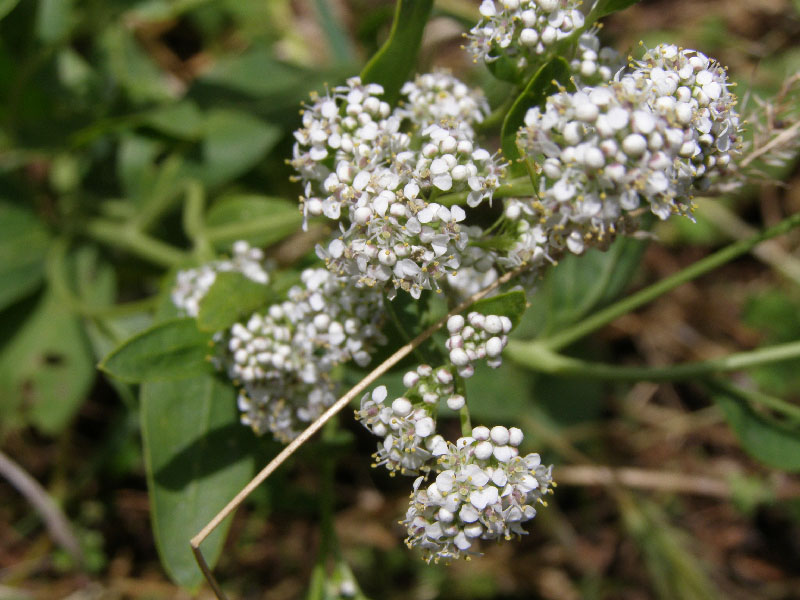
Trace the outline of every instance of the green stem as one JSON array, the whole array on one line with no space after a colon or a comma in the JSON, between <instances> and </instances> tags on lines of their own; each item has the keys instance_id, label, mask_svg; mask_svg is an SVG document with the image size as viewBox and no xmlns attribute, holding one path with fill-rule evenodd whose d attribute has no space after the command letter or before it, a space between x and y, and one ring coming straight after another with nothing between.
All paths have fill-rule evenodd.
<instances>
[{"instance_id":1,"label":"green stem","mask_svg":"<svg viewBox=\"0 0 800 600\"><path fill-rule=\"evenodd\" d=\"M89 222L85 230L86 234L94 240L107 245L127 251L143 259L163 267L171 268L187 262L189 258L187 253L171 245L156 239L130 226L98 218Z\"/></svg>"},{"instance_id":2,"label":"green stem","mask_svg":"<svg viewBox=\"0 0 800 600\"><path fill-rule=\"evenodd\" d=\"M468 406L466 402L467 395L465 382L464 378L456 374L455 377L455 392L465 398L465 405L460 409L459 414L461 426L461 433L464 438L472 435L472 427L470 414Z\"/></svg>"},{"instance_id":3,"label":"green stem","mask_svg":"<svg viewBox=\"0 0 800 600\"><path fill-rule=\"evenodd\" d=\"M739 397L750 403L760 404L770 409L780 413L795 421L800 422L800 406L788 402L779 398L765 394L756 390L746 390L727 381L720 378L713 378L705 382L709 388L732 396Z\"/></svg>"},{"instance_id":4,"label":"green stem","mask_svg":"<svg viewBox=\"0 0 800 600\"><path fill-rule=\"evenodd\" d=\"M321 530L322 538L319 553L319 561L324 564L328 556L333 555L337 560L342 559L334 524L334 503L335 499L334 486L336 460L334 452L326 452L321 461L321 472L322 480L319 500L320 504ZM326 424L322 437L323 442L331 442L337 435L337 420L333 419Z\"/></svg>"},{"instance_id":5,"label":"green stem","mask_svg":"<svg viewBox=\"0 0 800 600\"><path fill-rule=\"evenodd\" d=\"M197 181L187 181L186 186L186 193L182 215L184 230L193 243L193 252L198 262L206 262L214 259L214 252L208 237L205 226L204 218L205 196L203 187Z\"/></svg>"},{"instance_id":6,"label":"green stem","mask_svg":"<svg viewBox=\"0 0 800 600\"><path fill-rule=\"evenodd\" d=\"M565 377L572 377L618 381L679 381L713 374L740 370L766 364L800 358L800 342L793 342L765 347L750 351L735 353L720 358L663 367L631 367L585 361L555 353L547 346L538 342L522 342L510 339L504 354L519 364L544 373Z\"/></svg>"},{"instance_id":7,"label":"green stem","mask_svg":"<svg viewBox=\"0 0 800 600\"><path fill-rule=\"evenodd\" d=\"M493 193L493 198L502 198L522 196L534 196L536 192L528 176L511 179L500 185ZM468 190L463 192L455 192L441 195L436 198L436 202L443 205L448 206L465 203L469 192Z\"/></svg>"},{"instance_id":8,"label":"green stem","mask_svg":"<svg viewBox=\"0 0 800 600\"><path fill-rule=\"evenodd\" d=\"M208 241L214 244L220 244L229 243L234 241L268 233L283 232L275 235L275 240L287 236L298 229L302 220L300 213L290 211L262 217L257 217L248 221L243 221L206 227L206 236Z\"/></svg>"},{"instance_id":9,"label":"green stem","mask_svg":"<svg viewBox=\"0 0 800 600\"><path fill-rule=\"evenodd\" d=\"M800 225L800 212L785 219L776 225L751 238L734 243L695 263L679 272L619 301L575 324L568 327L557 334L535 342L540 346L545 346L551 350L559 350L620 317L650 302L671 290L704 274L750 251L761 242L783 234Z\"/></svg>"}]
</instances>

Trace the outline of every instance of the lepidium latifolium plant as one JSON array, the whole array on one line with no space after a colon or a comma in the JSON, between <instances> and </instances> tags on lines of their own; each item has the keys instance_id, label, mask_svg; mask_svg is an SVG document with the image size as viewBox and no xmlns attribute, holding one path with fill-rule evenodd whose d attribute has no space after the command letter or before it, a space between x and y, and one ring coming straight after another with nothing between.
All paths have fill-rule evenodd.
<instances>
[{"instance_id":1,"label":"lepidium latifolium plant","mask_svg":"<svg viewBox=\"0 0 800 600\"><path fill-rule=\"evenodd\" d=\"M428 562L474 559L491 543L511 544L525 533L557 489L553 470L525 439L525 419L473 423L468 383L480 370L496 369L509 359L544 373L626 380L707 376L797 354L752 355L652 373L582 362L559 353L562 348L619 316L797 224L797 218L700 265L543 338L525 342L512 338L526 311L538 311L541 282L564 260L579 261L589 252L621 247L619 238L648 239L654 223L675 219L693 220L696 197L734 192L762 172L753 167L762 159L784 163L794 158L799 131L783 94L777 103L762 101L757 110L791 115L779 121L749 116L760 128L749 134L727 69L702 51L669 43L618 50L603 45L600 18L634 3L629 0L482 0L479 21L464 32L463 50L476 66L469 74L435 68L426 74L411 71L431 1L399 1L390 39L359 75L319 89L303 104L288 163L294 171L304 238L317 240L300 269L276 266L269 252L244 240L234 243L228 256L178 271L170 297L183 322L197 321L204 332L202 353L235 393L240 426L289 446L256 481L260 482L326 421L324 440L334 436L332 416L353 401L356 421L375 437L375 454L362 460L407 480L410 498L406 514L397 514L410 548ZM330 542L323 549L338 556L335 572L326 575L324 556L314 580L334 597L354 597L362 592ZM492 106L482 90L465 82L478 70L490 73L506 93ZM134 345L128 342L105 360L110 373ZM770 409L797 417L797 409L775 400ZM754 400L740 390L726 390L746 403ZM219 595L220 589L202 560L201 566ZM209 531L192 540L196 552ZM716 377L708 385L729 386Z\"/></svg>"}]
</instances>

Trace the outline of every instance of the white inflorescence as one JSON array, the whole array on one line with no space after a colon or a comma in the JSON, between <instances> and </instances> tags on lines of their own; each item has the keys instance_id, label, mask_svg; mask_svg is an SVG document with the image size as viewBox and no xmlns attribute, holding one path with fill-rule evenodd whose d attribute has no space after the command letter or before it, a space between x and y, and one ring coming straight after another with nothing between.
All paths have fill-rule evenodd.
<instances>
[{"instance_id":1,"label":"white inflorescence","mask_svg":"<svg viewBox=\"0 0 800 600\"><path fill-rule=\"evenodd\" d=\"M172 291L171 298L174 305L181 311L189 316L194 317L198 316L200 303L215 281L217 272L237 272L258 283L266 285L270 280L264 262L264 255L262 249L250 247L246 241L238 241L233 244L232 250L233 254L230 259L217 261L206 264L194 269L182 270L177 273L175 286Z\"/></svg>"},{"instance_id":2,"label":"white inflorescence","mask_svg":"<svg viewBox=\"0 0 800 600\"><path fill-rule=\"evenodd\" d=\"M489 111L488 101L479 90L473 90L446 71L439 70L432 73L417 75L415 79L404 84L401 89L402 103L395 113L400 117L409 119L412 123L421 128L433 124L438 124L444 121L465 124L471 128L482 121Z\"/></svg>"},{"instance_id":3,"label":"white inflorescence","mask_svg":"<svg viewBox=\"0 0 800 600\"><path fill-rule=\"evenodd\" d=\"M580 4L580 0L484 0L480 6L480 12L483 18L468 34L468 49L476 60L491 62L505 56L515 61L518 68L524 68L533 56L542 54L556 42L570 36L584 25L584 17L578 8Z\"/></svg>"},{"instance_id":4,"label":"white inflorescence","mask_svg":"<svg viewBox=\"0 0 800 600\"><path fill-rule=\"evenodd\" d=\"M579 37L575 56L570 62L573 80L578 88L590 85L598 85L610 81L625 65L624 57L614 49L609 47L601 47L596 31L587 31Z\"/></svg>"},{"instance_id":5,"label":"white inflorescence","mask_svg":"<svg viewBox=\"0 0 800 600\"><path fill-rule=\"evenodd\" d=\"M673 47L658 47L648 55L670 57L659 62L650 57L648 65L603 86L583 88L574 93L562 92L549 97L544 111L536 107L529 110L518 138L520 145L541 162L539 200L529 202L528 208L535 216L530 222L542 225L547 240L542 247L547 253L556 254L565 247L575 253L581 253L587 244L596 245L613 236L624 220L625 213L637 209L642 202L662 220L673 214L688 214L692 208L691 195L698 181L724 169L739 138L738 119L732 109L732 100L725 87L724 71L692 51L679 52Z\"/></svg>"},{"instance_id":6,"label":"white inflorescence","mask_svg":"<svg viewBox=\"0 0 800 600\"><path fill-rule=\"evenodd\" d=\"M280 441L288 442L336 400L335 390L328 374L334 366L352 360L360 366L366 366L376 344L386 343L380 331L383 315L381 295L373 290L350 287L325 269L307 269L301 274L302 284L289 289L287 301L272 305L264 315L255 314L245 323L234 324L227 336L227 352L223 361L229 376L242 385L238 401L242 422L260 434L269 431Z\"/></svg>"},{"instance_id":7,"label":"white inflorescence","mask_svg":"<svg viewBox=\"0 0 800 600\"><path fill-rule=\"evenodd\" d=\"M426 485L425 478L419 477L415 482L409 508L403 522L408 530L407 545L422 549L424 560L455 559L477 554L473 547L477 539L492 540L509 539L514 536L525 534L522 524L536 516L536 503L544 503L543 497L551 491L552 480L551 467L542 465L538 454L519 455L518 447L524 437L519 429L498 426L491 429L484 427L474 427L471 437L460 438L455 444L447 444L447 451L438 457L435 480Z\"/></svg>"},{"instance_id":8,"label":"white inflorescence","mask_svg":"<svg viewBox=\"0 0 800 600\"><path fill-rule=\"evenodd\" d=\"M447 368L433 369L425 364L405 374L403 381L407 389L406 393L387 404L387 390L385 386L380 386L362 398L360 410L356 411L356 418L374 435L384 438L373 457L377 460L373 466L385 465L390 473L415 474L422 470L428 470L430 459L446 451L446 444L441 435L436 434L435 410L440 398L454 398L453 376Z\"/></svg>"},{"instance_id":9,"label":"white inflorescence","mask_svg":"<svg viewBox=\"0 0 800 600\"><path fill-rule=\"evenodd\" d=\"M449 337L446 343L450 360L461 377L468 378L474 374L474 363L478 360L486 359L488 365L493 368L499 367L502 363L501 353L507 344L508 334L512 328L512 322L507 316L486 315L476 312L470 312L466 319L460 315L451 316L447 322Z\"/></svg>"},{"instance_id":10,"label":"white inflorescence","mask_svg":"<svg viewBox=\"0 0 800 600\"><path fill-rule=\"evenodd\" d=\"M476 144L472 125L482 119L486 103L451 76L437 73L420 77L403 88L405 96L400 107L393 111L380 99L382 88L374 84L362 85L356 77L304 110L302 128L295 133L296 141L292 163L306 186L302 206L305 216L324 216L339 223L340 234L317 252L330 270L360 286L375 286L392 294L401 288L417 299L423 289L439 289L438 279L457 271L469 239L460 224L467 216L461 206L445 207L430 199L441 192L467 192L469 208L491 199L503 176L504 164Z\"/></svg>"},{"instance_id":11,"label":"white inflorescence","mask_svg":"<svg viewBox=\"0 0 800 600\"><path fill-rule=\"evenodd\" d=\"M646 52L642 60L634 63L633 77L646 79L652 83L656 97L655 104L664 115L681 123L688 120L695 132L695 145L689 158L693 177L703 179L699 184L705 183L705 178L727 173L732 159L732 155L737 153L742 142L739 117L735 109L736 97L729 90L726 70L717 62L694 50L683 50L673 45L662 44Z\"/></svg>"}]
</instances>

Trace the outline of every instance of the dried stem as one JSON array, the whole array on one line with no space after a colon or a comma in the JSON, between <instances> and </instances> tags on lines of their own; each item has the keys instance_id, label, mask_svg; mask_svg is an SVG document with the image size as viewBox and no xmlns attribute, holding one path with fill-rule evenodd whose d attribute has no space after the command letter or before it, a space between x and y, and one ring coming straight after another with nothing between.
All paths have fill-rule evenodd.
<instances>
[{"instance_id":1,"label":"dried stem","mask_svg":"<svg viewBox=\"0 0 800 600\"><path fill-rule=\"evenodd\" d=\"M562 485L585 486L617 486L666 492L688 494L726 499L731 499L734 495L730 483L720 478L682 473L634 468L615 468L598 465L574 465L557 467L555 471L555 479ZM800 498L800 486L788 480L777 487L776 494L780 499Z\"/></svg>"},{"instance_id":2,"label":"dried stem","mask_svg":"<svg viewBox=\"0 0 800 600\"><path fill-rule=\"evenodd\" d=\"M528 267L523 265L505 274L493 283L464 301L437 322L408 343L404 345L366 376L290 443L251 480L190 542L191 548L200 569L219 600L228 600L207 564L200 549L201 543L262 483L328 421L373 383L414 350L444 325L449 317L462 312L495 289L511 280Z\"/></svg>"},{"instance_id":3,"label":"dried stem","mask_svg":"<svg viewBox=\"0 0 800 600\"><path fill-rule=\"evenodd\" d=\"M760 157L766 154L770 151L788 142L800 132L800 120L789 128L783 131L763 146L755 150L739 162L739 168L743 169Z\"/></svg>"},{"instance_id":4,"label":"dried stem","mask_svg":"<svg viewBox=\"0 0 800 600\"><path fill-rule=\"evenodd\" d=\"M77 563L82 564L84 557L78 541L73 532L69 522L61 510L41 485L19 465L0 450L0 475L8 481L19 493L23 495L40 515L51 537L69 553Z\"/></svg>"}]
</instances>

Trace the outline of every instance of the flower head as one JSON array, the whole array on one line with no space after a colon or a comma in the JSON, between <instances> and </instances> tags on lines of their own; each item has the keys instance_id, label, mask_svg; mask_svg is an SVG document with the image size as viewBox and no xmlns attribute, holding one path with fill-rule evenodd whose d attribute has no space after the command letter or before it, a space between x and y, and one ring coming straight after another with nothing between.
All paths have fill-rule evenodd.
<instances>
[{"instance_id":1,"label":"flower head","mask_svg":"<svg viewBox=\"0 0 800 600\"><path fill-rule=\"evenodd\" d=\"M447 444L447 452L439 456L435 477L419 478L415 481L410 504L404 520L408 533L406 543L411 547L421 548L426 561L467 557L476 553L474 546L478 539L497 540L525 534L522 524L536 516L536 503L544 504L544 496L551 492L552 481L551 468L542 465L538 454L519 455L518 447L523 437L520 429L498 426L491 429L484 427L474 427L471 437L460 438L455 444Z\"/></svg>"}]
</instances>

